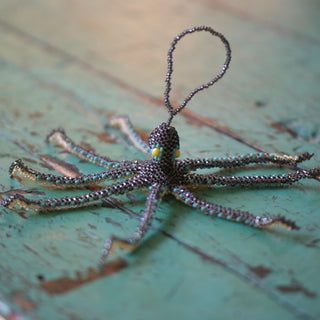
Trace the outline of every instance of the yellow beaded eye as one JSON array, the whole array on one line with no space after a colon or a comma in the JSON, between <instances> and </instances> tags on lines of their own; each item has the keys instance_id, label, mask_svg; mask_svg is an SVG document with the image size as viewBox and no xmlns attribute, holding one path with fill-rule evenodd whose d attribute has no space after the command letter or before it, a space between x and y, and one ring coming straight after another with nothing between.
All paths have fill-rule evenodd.
<instances>
[{"instance_id":1,"label":"yellow beaded eye","mask_svg":"<svg viewBox=\"0 0 320 320\"><path fill-rule=\"evenodd\" d=\"M160 153L160 148L156 147L157 148L153 148L151 152L152 156L155 157L159 157Z\"/></svg>"},{"instance_id":2,"label":"yellow beaded eye","mask_svg":"<svg viewBox=\"0 0 320 320\"><path fill-rule=\"evenodd\" d=\"M178 158L180 155L180 151L181 150L177 149L175 151L175 158Z\"/></svg>"}]
</instances>

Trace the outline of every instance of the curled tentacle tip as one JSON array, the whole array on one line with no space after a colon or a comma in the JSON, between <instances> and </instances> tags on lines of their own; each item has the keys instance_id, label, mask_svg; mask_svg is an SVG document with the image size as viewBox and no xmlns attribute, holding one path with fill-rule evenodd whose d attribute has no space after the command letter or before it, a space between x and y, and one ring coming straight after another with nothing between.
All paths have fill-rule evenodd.
<instances>
[{"instance_id":1,"label":"curled tentacle tip","mask_svg":"<svg viewBox=\"0 0 320 320\"><path fill-rule=\"evenodd\" d=\"M17 161L13 162L10 166L8 172L9 170L9 176L12 178L16 172L19 167L20 169L20 167L22 163L23 162L19 159L20 160L19 162Z\"/></svg>"},{"instance_id":2,"label":"curled tentacle tip","mask_svg":"<svg viewBox=\"0 0 320 320\"><path fill-rule=\"evenodd\" d=\"M312 158L314 155L314 153L306 152L305 153L306 157L308 160Z\"/></svg>"},{"instance_id":3,"label":"curled tentacle tip","mask_svg":"<svg viewBox=\"0 0 320 320\"><path fill-rule=\"evenodd\" d=\"M10 172L16 167L18 167L22 165L23 164L22 159L18 159L13 162L12 163L9 168L9 172Z\"/></svg>"},{"instance_id":4,"label":"curled tentacle tip","mask_svg":"<svg viewBox=\"0 0 320 320\"><path fill-rule=\"evenodd\" d=\"M19 194L16 193L1 201L1 205L8 208L13 202L14 201L18 199L19 198Z\"/></svg>"},{"instance_id":5,"label":"curled tentacle tip","mask_svg":"<svg viewBox=\"0 0 320 320\"><path fill-rule=\"evenodd\" d=\"M1 204L1 206L7 207L8 204L7 203L6 199L4 200L2 200L0 204Z\"/></svg>"},{"instance_id":6,"label":"curled tentacle tip","mask_svg":"<svg viewBox=\"0 0 320 320\"><path fill-rule=\"evenodd\" d=\"M57 127L59 128L56 128L50 131L47 135L45 139L45 142L48 142L46 143L50 142L53 137L56 133L59 133L65 135L65 130L61 127Z\"/></svg>"}]
</instances>

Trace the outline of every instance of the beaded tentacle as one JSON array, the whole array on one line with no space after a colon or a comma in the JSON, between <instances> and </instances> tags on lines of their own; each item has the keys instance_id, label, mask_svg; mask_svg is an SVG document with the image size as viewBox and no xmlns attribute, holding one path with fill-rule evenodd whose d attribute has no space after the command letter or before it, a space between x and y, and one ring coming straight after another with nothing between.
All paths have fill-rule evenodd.
<instances>
[{"instance_id":1,"label":"beaded tentacle","mask_svg":"<svg viewBox=\"0 0 320 320\"><path fill-rule=\"evenodd\" d=\"M26 166L20 158L14 162L10 166L9 170L10 178L18 174L28 179L51 186L57 188L81 188L93 183L99 183L103 182L107 180L114 180L127 178L137 173L138 161L124 161L116 164L112 170L103 171L103 172L84 175L80 175L76 177L65 176L61 176L50 174L42 173Z\"/></svg>"},{"instance_id":2,"label":"beaded tentacle","mask_svg":"<svg viewBox=\"0 0 320 320\"><path fill-rule=\"evenodd\" d=\"M46 138L46 142L51 143L54 141L56 141L60 147L79 158L86 161L105 168L111 168L119 165L120 161L112 160L111 158L103 156L91 151L85 149L79 145L74 143L72 139L67 136L63 128L56 128L49 132Z\"/></svg>"},{"instance_id":3,"label":"beaded tentacle","mask_svg":"<svg viewBox=\"0 0 320 320\"><path fill-rule=\"evenodd\" d=\"M142 138L139 133L135 130L131 122L127 117L123 116L119 117L115 117L111 118L109 122L105 125L106 128L110 127L110 126L118 128L122 131L121 132L125 133L133 145L135 147L139 150L145 153L149 153L150 149L148 145Z\"/></svg>"},{"instance_id":4,"label":"beaded tentacle","mask_svg":"<svg viewBox=\"0 0 320 320\"><path fill-rule=\"evenodd\" d=\"M222 78L229 66L231 59L231 50L230 45L227 39L220 33L207 26L201 26L188 29L186 29L175 37L170 46L167 56L167 61L166 86L164 94L164 103L168 110L170 116L167 122L168 126L171 122L173 117L183 109L192 98L195 94L202 90L206 89L211 86L215 83ZM223 43L225 47L226 51L226 59L222 68L220 72L211 80L207 83L201 85L190 92L189 94L177 108L173 108L170 102L170 98L169 97L171 89L171 78L173 70L173 57L172 55L178 41L186 35L200 31L204 31L208 32L212 35L218 37Z\"/></svg>"},{"instance_id":5,"label":"beaded tentacle","mask_svg":"<svg viewBox=\"0 0 320 320\"><path fill-rule=\"evenodd\" d=\"M60 198L52 198L45 200L31 200L17 193L12 195L6 199L2 201L2 205L8 208L11 208L16 205L27 210L31 209L35 211L51 211L66 210L74 208L86 207L90 206L99 202L104 198L112 195L123 194L146 186L145 181L141 179L137 176L118 183L112 184L100 190L79 196L70 197L68 196Z\"/></svg>"},{"instance_id":6,"label":"beaded tentacle","mask_svg":"<svg viewBox=\"0 0 320 320\"><path fill-rule=\"evenodd\" d=\"M197 197L190 191L186 187L182 186L175 186L172 191L176 198L188 205L201 211L206 214L214 216L218 218L229 220L240 223L243 223L250 226L262 228L267 227L272 227L276 225L280 225L288 229L300 229L295 223L295 222L287 219L283 216L279 215L272 215L258 216L250 214L249 212L237 210L231 208L225 207L202 200Z\"/></svg>"},{"instance_id":7,"label":"beaded tentacle","mask_svg":"<svg viewBox=\"0 0 320 320\"><path fill-rule=\"evenodd\" d=\"M251 186L255 185L264 186L278 185L291 184L299 180L309 178L314 178L320 175L320 168L317 168L317 170L313 169L307 170L297 170L296 172L292 172L284 174L274 175L267 175L245 176L218 176L214 174L206 174L204 175L192 173L186 176L186 185L206 185L210 186L215 185L243 186Z\"/></svg>"},{"instance_id":8,"label":"beaded tentacle","mask_svg":"<svg viewBox=\"0 0 320 320\"><path fill-rule=\"evenodd\" d=\"M103 262L104 258L112 253L116 246L124 249L131 250L135 249L144 235L147 230L150 221L152 217L152 213L154 212L154 208L163 190L160 184L153 184L150 188L150 190L147 198L145 207L144 212L141 218L140 217L140 222L134 233L130 238L126 239L121 238L116 236L112 236L106 241L102 251L101 262Z\"/></svg>"},{"instance_id":9,"label":"beaded tentacle","mask_svg":"<svg viewBox=\"0 0 320 320\"><path fill-rule=\"evenodd\" d=\"M199 169L210 168L229 168L240 167L245 166L251 164L269 164L286 165L294 168L297 164L310 159L315 154L311 153L305 152L299 154L295 156L285 155L281 155L274 153L252 153L243 155L239 155L231 157L202 158L194 159L186 159L181 161L177 161L177 166L181 166L191 171Z\"/></svg>"}]
</instances>

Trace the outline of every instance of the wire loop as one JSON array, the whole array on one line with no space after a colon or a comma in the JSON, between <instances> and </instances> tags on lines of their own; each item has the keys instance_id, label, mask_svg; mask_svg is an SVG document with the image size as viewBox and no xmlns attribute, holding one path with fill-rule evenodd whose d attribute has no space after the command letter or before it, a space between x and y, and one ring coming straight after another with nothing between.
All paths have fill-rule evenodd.
<instances>
[{"instance_id":1,"label":"wire loop","mask_svg":"<svg viewBox=\"0 0 320 320\"><path fill-rule=\"evenodd\" d=\"M165 105L168 110L169 114L169 118L167 122L168 126L170 124L174 116L182 110L192 98L195 94L211 86L221 78L222 78L229 66L231 59L231 50L230 45L228 41L221 33L217 32L210 27L206 26L198 26L190 29L186 29L175 37L170 46L167 56L167 65L168 65L165 82L166 82L166 86L164 94L164 101ZM205 84L203 84L191 91L188 95L177 108L173 108L170 102L170 98L169 97L171 89L171 78L173 70L173 59L172 55L178 41L186 35L192 33L199 31L207 31L212 35L218 37L223 43L226 49L226 59L222 68L218 74L211 80Z\"/></svg>"}]
</instances>

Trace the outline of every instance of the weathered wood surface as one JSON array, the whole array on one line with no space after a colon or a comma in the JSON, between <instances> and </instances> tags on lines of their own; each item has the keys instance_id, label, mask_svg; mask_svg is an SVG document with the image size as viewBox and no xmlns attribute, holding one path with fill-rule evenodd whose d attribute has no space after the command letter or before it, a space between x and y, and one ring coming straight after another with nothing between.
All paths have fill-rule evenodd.
<instances>
[{"instance_id":1,"label":"weathered wood surface","mask_svg":"<svg viewBox=\"0 0 320 320\"><path fill-rule=\"evenodd\" d=\"M96 168L44 143L44 135L52 128L63 126L73 139L117 159L143 158L140 154L103 130L103 122L112 114L128 114L135 125L146 134L168 116L162 102L167 49L173 37L187 27L206 24L225 34L232 44L233 53L231 67L224 79L213 88L198 95L174 122L180 133L182 157L229 155L263 150L293 154L306 150L318 154L305 167L319 166L320 127L319 52L320 47L319 20L319 2L315 1L216 1L109 1L29 1L1 0L0 8L0 182L2 199L13 189L24 190L36 198L64 196L64 191L46 190L16 179L9 179L7 169L12 161L19 158L38 170L73 174L93 172ZM112 234L130 235L137 224L137 215L143 207L146 194L138 193L113 199L115 204L63 213L37 214L0 209L0 315L12 320L16 311L26 319L258 319L316 319L320 318L319 238L319 184L316 180L299 183L289 188L250 190L232 189L202 192L202 196L213 202L257 213L281 213L295 220L303 228L298 232L289 232L279 229L263 231L209 218L169 197L162 202L145 240L139 249L132 253L118 251L106 269L96 270L97 262L104 239ZM209 78L225 58L223 48L218 41L202 33L183 39L175 54L173 99L180 102L191 88ZM272 170L252 169L248 172L275 172Z\"/></svg>"}]
</instances>

